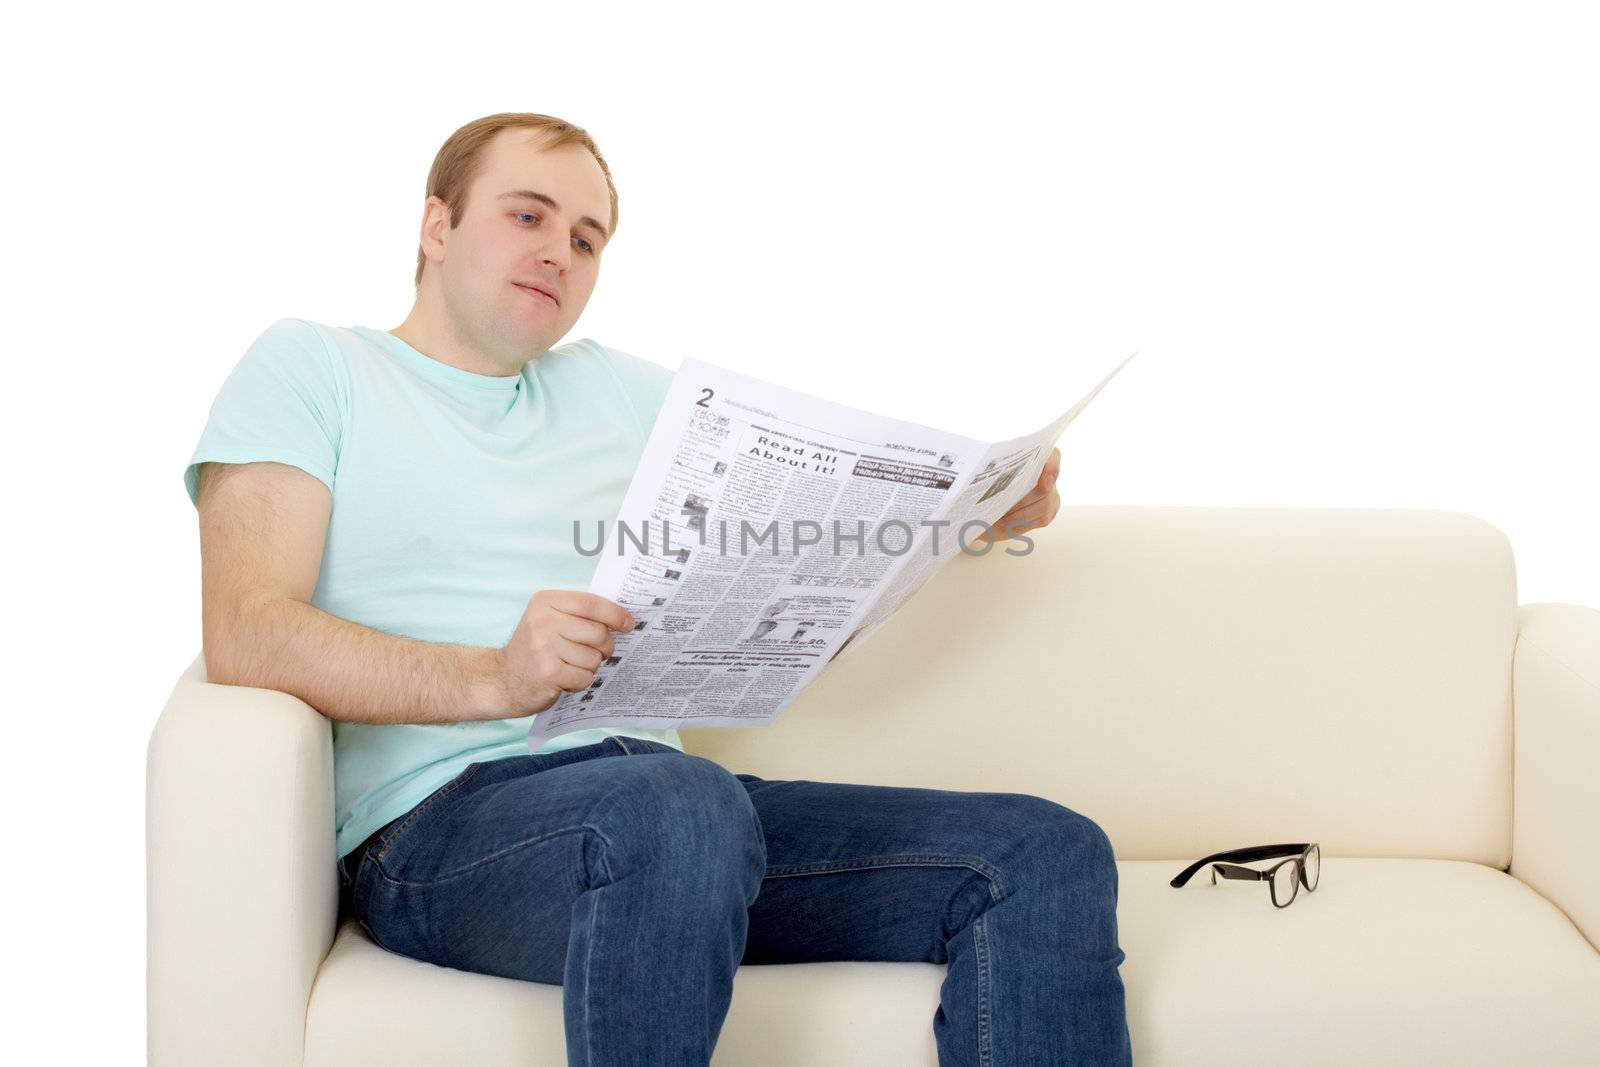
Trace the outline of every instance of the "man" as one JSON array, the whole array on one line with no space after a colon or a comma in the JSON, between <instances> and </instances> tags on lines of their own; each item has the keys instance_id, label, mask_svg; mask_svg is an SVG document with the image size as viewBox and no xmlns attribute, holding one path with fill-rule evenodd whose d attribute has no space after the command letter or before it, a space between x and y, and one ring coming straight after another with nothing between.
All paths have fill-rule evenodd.
<instances>
[{"instance_id":1,"label":"man","mask_svg":"<svg viewBox=\"0 0 1600 1067\"><path fill-rule=\"evenodd\" d=\"M554 348L586 307L617 222L617 196L604 158L584 131L552 117L514 112L470 122L444 143L428 177L412 312L392 331L281 319L258 337L223 385L184 478L200 513L204 652L210 681L295 693L333 720L337 865L348 908L384 949L459 969L562 985L569 1063L707 1064L739 965L816 960L926 960L950 965L933 1025L942 1064L1129 1063L1115 918L1117 875L1108 838L1090 819L1036 796L761 779L684 752L675 730L597 729L561 734L530 755L524 741L533 716L566 691L583 691L632 619L621 605L583 591L596 563L569 544L570 523L614 516L672 376L665 369L586 338ZM1059 507L1054 452L1037 485L1001 522L992 540L1051 522Z\"/></svg>"}]
</instances>

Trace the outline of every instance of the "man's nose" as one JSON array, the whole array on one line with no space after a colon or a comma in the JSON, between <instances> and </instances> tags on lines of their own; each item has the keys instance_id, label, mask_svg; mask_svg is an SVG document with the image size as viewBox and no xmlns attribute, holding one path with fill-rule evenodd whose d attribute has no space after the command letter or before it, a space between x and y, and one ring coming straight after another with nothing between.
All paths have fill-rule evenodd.
<instances>
[{"instance_id":1,"label":"man's nose","mask_svg":"<svg viewBox=\"0 0 1600 1067\"><path fill-rule=\"evenodd\" d=\"M567 243L559 239L546 241L540 252L541 260L551 264L562 270L567 269L570 260L571 250Z\"/></svg>"}]
</instances>

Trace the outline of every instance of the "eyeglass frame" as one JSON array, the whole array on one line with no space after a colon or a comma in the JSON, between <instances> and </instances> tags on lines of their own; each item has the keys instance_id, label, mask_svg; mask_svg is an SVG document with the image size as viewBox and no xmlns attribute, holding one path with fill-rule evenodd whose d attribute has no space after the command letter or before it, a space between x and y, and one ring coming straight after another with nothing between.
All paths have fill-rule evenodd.
<instances>
[{"instance_id":1,"label":"eyeglass frame","mask_svg":"<svg viewBox=\"0 0 1600 1067\"><path fill-rule=\"evenodd\" d=\"M1194 862L1171 880L1169 884L1175 888L1181 888L1202 867L1209 863L1213 864L1212 881L1214 885L1218 872L1228 879L1243 880L1266 880L1269 885L1269 895L1275 907L1286 908L1297 898L1299 887L1304 884L1308 892L1314 892L1316 887L1306 876L1306 860L1314 848L1318 854L1318 882L1320 882L1320 845L1303 842L1245 847L1212 854ZM1294 889L1286 903L1278 904L1273 874L1286 863L1295 863L1297 868ZM1222 861L1253 862L1287 855L1287 858L1263 871Z\"/></svg>"}]
</instances>

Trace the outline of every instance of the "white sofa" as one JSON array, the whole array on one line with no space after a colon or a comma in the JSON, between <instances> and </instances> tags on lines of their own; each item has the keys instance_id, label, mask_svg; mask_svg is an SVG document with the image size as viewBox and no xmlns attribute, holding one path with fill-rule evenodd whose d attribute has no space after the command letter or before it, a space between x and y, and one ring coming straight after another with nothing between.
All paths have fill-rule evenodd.
<instances>
[{"instance_id":1,"label":"white sofa","mask_svg":"<svg viewBox=\"0 0 1600 1067\"><path fill-rule=\"evenodd\" d=\"M689 751L770 779L790 778L1036 793L1090 816L1108 832L1119 857L1119 925L1134 1062L1143 1065L1597 1064L1600 1050L1600 611L1561 603L1517 605L1512 549L1498 529L1471 515L1431 510L1067 507L1026 556L956 557L857 653L837 663L768 729L681 731ZM148 750L148 1038L152 1064L565 1064L560 988L462 972L387 953L337 912L329 722L294 696L207 683L199 658L179 677ZM931 1025L944 966L844 962L740 968L715 1065L936 1065ZM1301 839L1322 845L1321 885L1278 911L1263 884L1196 877L1180 890L1167 883L1192 860L1225 848Z\"/></svg>"}]
</instances>

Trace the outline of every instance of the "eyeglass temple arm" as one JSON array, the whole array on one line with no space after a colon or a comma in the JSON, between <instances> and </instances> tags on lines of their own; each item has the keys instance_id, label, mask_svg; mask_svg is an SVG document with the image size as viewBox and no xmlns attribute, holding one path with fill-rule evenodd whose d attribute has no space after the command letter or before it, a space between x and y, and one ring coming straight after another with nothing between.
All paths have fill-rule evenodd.
<instances>
[{"instance_id":1,"label":"eyeglass temple arm","mask_svg":"<svg viewBox=\"0 0 1600 1067\"><path fill-rule=\"evenodd\" d=\"M1301 842L1249 847L1221 852L1207 856L1194 862L1170 881L1171 887L1182 887L1194 874L1208 863L1220 860L1248 862L1283 856L1297 855L1309 848L1310 842Z\"/></svg>"},{"instance_id":2,"label":"eyeglass temple arm","mask_svg":"<svg viewBox=\"0 0 1600 1067\"><path fill-rule=\"evenodd\" d=\"M1267 872L1258 871L1252 868L1226 863L1212 863L1214 884L1216 874L1220 873L1224 878L1239 880L1263 880L1269 877Z\"/></svg>"}]
</instances>

